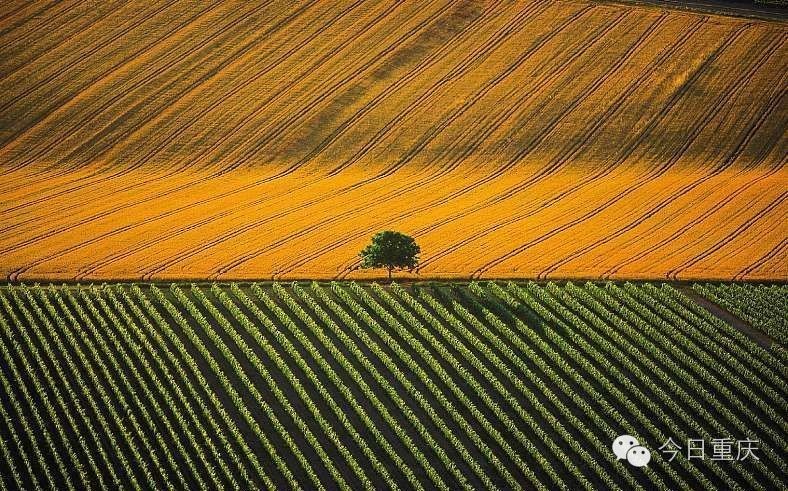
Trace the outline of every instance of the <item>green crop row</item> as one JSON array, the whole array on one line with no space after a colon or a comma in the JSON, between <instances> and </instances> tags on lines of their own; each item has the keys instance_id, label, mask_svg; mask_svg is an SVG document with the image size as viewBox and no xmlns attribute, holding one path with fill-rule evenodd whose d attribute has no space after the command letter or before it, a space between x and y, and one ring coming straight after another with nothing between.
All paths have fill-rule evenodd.
<instances>
[{"instance_id":1,"label":"green crop row","mask_svg":"<svg viewBox=\"0 0 788 491\"><path fill-rule=\"evenodd\" d=\"M329 285L240 284L159 288L153 285L21 286L0 287L0 471L0 490L11 489L382 489L681 489L779 489L788 470L783 454L788 442L785 354L782 346L767 348L695 301L694 293L663 284L573 284L499 283L387 285L333 282ZM757 329L767 322L772 335L785 320L786 287L696 285L694 289ZM757 437L757 459L725 462L663 458L657 447L669 440ZM648 467L636 468L612 454L611 443L620 434L633 435L650 448L653 457Z\"/></svg>"}]
</instances>

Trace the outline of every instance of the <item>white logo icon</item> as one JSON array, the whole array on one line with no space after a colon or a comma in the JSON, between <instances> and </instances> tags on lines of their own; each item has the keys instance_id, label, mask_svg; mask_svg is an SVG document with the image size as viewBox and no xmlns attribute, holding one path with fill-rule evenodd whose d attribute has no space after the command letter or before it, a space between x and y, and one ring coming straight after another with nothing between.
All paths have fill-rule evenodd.
<instances>
[{"instance_id":1,"label":"white logo icon","mask_svg":"<svg viewBox=\"0 0 788 491\"><path fill-rule=\"evenodd\" d=\"M618 459L627 459L627 452L633 447L640 445L638 441L635 437L628 435L621 435L615 439L612 445L613 450Z\"/></svg>"},{"instance_id":2,"label":"white logo icon","mask_svg":"<svg viewBox=\"0 0 788 491\"><path fill-rule=\"evenodd\" d=\"M627 460L632 466L639 467L644 467L649 463L651 459L651 455L650 451L646 448L642 446L633 446L627 453Z\"/></svg>"},{"instance_id":3,"label":"white logo icon","mask_svg":"<svg viewBox=\"0 0 788 491\"><path fill-rule=\"evenodd\" d=\"M619 460L626 459L630 465L637 467L644 467L651 461L651 453L646 447L642 446L636 438L630 435L621 435L614 440L612 446L613 451Z\"/></svg>"}]
</instances>

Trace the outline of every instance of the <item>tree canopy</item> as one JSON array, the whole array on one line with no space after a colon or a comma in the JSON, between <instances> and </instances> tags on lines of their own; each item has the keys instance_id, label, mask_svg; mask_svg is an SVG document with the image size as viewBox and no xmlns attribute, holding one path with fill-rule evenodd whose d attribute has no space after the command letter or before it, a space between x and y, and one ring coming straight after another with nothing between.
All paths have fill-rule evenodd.
<instances>
[{"instance_id":1,"label":"tree canopy","mask_svg":"<svg viewBox=\"0 0 788 491\"><path fill-rule=\"evenodd\" d=\"M389 280L394 269L414 269L418 264L418 256L420 252L420 248L412 237L399 232L387 230L379 232L372 237L372 242L361 251L360 256L362 260L361 268L387 268Z\"/></svg>"}]
</instances>

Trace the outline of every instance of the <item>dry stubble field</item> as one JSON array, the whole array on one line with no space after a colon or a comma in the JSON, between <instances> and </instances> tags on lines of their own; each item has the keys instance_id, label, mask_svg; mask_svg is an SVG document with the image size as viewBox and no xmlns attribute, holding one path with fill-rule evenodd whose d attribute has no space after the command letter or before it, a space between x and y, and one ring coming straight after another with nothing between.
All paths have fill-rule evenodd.
<instances>
[{"instance_id":1,"label":"dry stubble field","mask_svg":"<svg viewBox=\"0 0 788 491\"><path fill-rule=\"evenodd\" d=\"M230 2L136 1L118 2L3 2L0 18L0 271L10 279L360 278L356 253L375 231L389 227L414 235L423 249L420 278L517 277L788 279L786 88L786 24L581 1L461 2L282 1Z\"/></svg>"}]
</instances>

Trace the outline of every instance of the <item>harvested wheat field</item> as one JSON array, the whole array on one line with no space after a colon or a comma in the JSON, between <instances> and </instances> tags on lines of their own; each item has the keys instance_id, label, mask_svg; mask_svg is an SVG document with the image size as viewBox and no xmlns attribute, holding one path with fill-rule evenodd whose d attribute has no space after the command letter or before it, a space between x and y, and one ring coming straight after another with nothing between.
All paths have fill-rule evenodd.
<instances>
[{"instance_id":1,"label":"harvested wheat field","mask_svg":"<svg viewBox=\"0 0 788 491\"><path fill-rule=\"evenodd\" d=\"M468 2L277 1L227 2L134 0L123 2L3 2L0 16L0 273L12 280L363 278L375 273L358 271L357 251L380 229L397 229L414 236L422 248L418 277L762 279L788 280L788 104L788 23L738 18L608 3L572 1Z\"/></svg>"}]
</instances>

